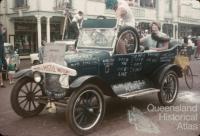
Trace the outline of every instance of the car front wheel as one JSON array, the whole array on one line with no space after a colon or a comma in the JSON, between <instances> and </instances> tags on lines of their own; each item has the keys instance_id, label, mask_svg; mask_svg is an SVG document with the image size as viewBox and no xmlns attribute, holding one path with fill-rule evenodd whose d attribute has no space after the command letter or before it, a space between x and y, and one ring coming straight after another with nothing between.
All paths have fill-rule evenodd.
<instances>
[{"instance_id":1,"label":"car front wheel","mask_svg":"<svg viewBox=\"0 0 200 136\"><path fill-rule=\"evenodd\" d=\"M39 103L39 101L40 97L44 96L43 90L41 85L34 82L33 79L25 77L16 82L12 90L11 95L11 105L13 109L19 116L26 117L30 117L34 116L38 114L44 109L45 105L46 104Z\"/></svg>"},{"instance_id":2,"label":"car front wheel","mask_svg":"<svg viewBox=\"0 0 200 136\"><path fill-rule=\"evenodd\" d=\"M66 113L66 118L69 125L73 131L79 135L84 135L90 133L100 124L103 119L105 111L105 104L104 100L103 95L100 88L98 86L91 84L86 84L84 85L72 93L71 98L70 96L69 102L67 106Z\"/></svg>"},{"instance_id":3,"label":"car front wheel","mask_svg":"<svg viewBox=\"0 0 200 136\"><path fill-rule=\"evenodd\" d=\"M170 70L171 71L166 72L160 84L160 93L159 91L158 96L160 103L166 106L172 105L175 102L178 92L179 85L177 75L175 72Z\"/></svg>"}]
</instances>

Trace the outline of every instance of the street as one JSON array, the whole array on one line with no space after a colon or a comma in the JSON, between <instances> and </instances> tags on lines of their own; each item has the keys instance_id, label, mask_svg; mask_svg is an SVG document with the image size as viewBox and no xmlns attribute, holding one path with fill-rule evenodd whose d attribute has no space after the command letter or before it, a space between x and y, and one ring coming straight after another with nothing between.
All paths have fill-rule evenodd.
<instances>
[{"instance_id":1,"label":"street","mask_svg":"<svg viewBox=\"0 0 200 136\"><path fill-rule=\"evenodd\" d=\"M199 67L200 60L194 60L191 62L191 66L194 76L194 88L191 90L188 89L183 78L179 80L179 85L180 87L178 97L175 103L172 107L165 108L160 105L156 94L149 95L137 97L127 100L112 99L106 97L106 113L102 124L97 128L95 132L91 133L90 136L199 136L200 134L200 71ZM9 85L9 81L6 81L6 88L0 88L0 135L11 136L76 136L73 132L67 125L65 118L65 109L63 108L57 107L57 111L55 114L47 112L47 110L45 110L38 116L30 118L22 118L17 115L12 109L10 103L10 95L13 85ZM29 67L29 61L25 59L22 63L21 68Z\"/></svg>"}]
</instances>

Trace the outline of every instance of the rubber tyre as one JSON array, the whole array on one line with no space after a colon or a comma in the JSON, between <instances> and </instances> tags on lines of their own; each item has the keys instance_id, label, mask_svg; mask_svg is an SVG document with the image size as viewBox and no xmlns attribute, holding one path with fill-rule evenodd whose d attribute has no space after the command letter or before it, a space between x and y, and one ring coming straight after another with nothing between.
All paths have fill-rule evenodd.
<instances>
[{"instance_id":1,"label":"rubber tyre","mask_svg":"<svg viewBox=\"0 0 200 136\"><path fill-rule=\"evenodd\" d=\"M140 49L140 45L139 47L140 43L140 39L138 33L136 29L130 26L125 26L121 28L120 29L118 34L118 38L117 42L118 44L118 41L122 35L123 34L129 31L131 31L134 35L134 39L136 39L135 43L133 44L135 44L135 48L133 52L132 53L138 52Z\"/></svg>"},{"instance_id":2,"label":"rubber tyre","mask_svg":"<svg viewBox=\"0 0 200 136\"><path fill-rule=\"evenodd\" d=\"M184 76L186 84L189 89L192 89L193 87L193 74L191 69L190 66L186 66L188 67L184 70Z\"/></svg>"},{"instance_id":3,"label":"rubber tyre","mask_svg":"<svg viewBox=\"0 0 200 136\"><path fill-rule=\"evenodd\" d=\"M105 102L102 91L101 90L97 85L91 84L86 84L81 87L73 92L69 99L69 102L66 109L66 119L70 128L77 134L80 135L86 135L94 131L101 123L103 119L105 113L105 109L106 107ZM91 93L93 93L97 96L99 104L100 103L101 103L100 105L101 109L99 110L100 114L96 117L96 119L92 125L85 127L85 128L80 125L80 123L78 123L78 117L76 121L75 117L75 113L78 108L75 106L77 106L77 103L80 103L82 98L81 99L81 95L82 97L89 92L90 94L90 91L94 91ZM89 116L91 114L87 114L87 119ZM83 109L82 112L82 117L84 113L83 114ZM89 101L89 97L87 100ZM92 102L88 103L91 104L91 103ZM84 101L86 100L85 98ZM77 108L76 110L75 107ZM83 118L82 120L84 120Z\"/></svg>"},{"instance_id":4,"label":"rubber tyre","mask_svg":"<svg viewBox=\"0 0 200 136\"><path fill-rule=\"evenodd\" d=\"M37 103L37 104L36 108L33 106L35 109L30 111L24 110L20 105L20 103L23 104L20 102L18 100L20 92L22 92L22 90L20 90L24 87L23 86L28 84L29 83L36 83L33 80L33 79L27 77L23 77L25 78L22 78L16 82L12 90L11 95L11 99L10 97L11 102L11 106L14 111L20 116L25 118L35 116L39 114L44 108L46 105L47 104ZM41 88L38 90L35 92L40 92L41 91L42 97L44 94L43 90L41 90L39 90L42 89L42 86L38 84L38 86ZM36 90L33 90L35 88L29 87L33 89L32 90L33 92ZM31 103L30 101L28 104ZM24 95L27 96L27 94ZM26 106L25 107L26 109Z\"/></svg>"},{"instance_id":5,"label":"rubber tyre","mask_svg":"<svg viewBox=\"0 0 200 136\"><path fill-rule=\"evenodd\" d=\"M165 106L169 106L173 104L174 103L176 99L178 94L179 88L178 76L177 75L174 71L170 70L166 72L162 80L161 79L160 88L160 92L158 93L158 97L161 104ZM167 81L172 80L171 85L173 82L174 86L172 89L172 85L171 87L169 82ZM169 99L170 100L166 100L166 98L164 97L168 97ZM174 89L174 91L171 90ZM170 98L171 96L171 100ZM166 96L167 95L169 96Z\"/></svg>"}]
</instances>

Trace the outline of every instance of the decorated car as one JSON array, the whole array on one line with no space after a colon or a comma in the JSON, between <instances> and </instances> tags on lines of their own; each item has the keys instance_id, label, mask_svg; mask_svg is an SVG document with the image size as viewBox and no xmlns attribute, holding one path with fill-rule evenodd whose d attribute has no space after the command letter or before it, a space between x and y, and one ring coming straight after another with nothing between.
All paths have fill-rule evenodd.
<instances>
[{"instance_id":1,"label":"decorated car","mask_svg":"<svg viewBox=\"0 0 200 136\"><path fill-rule=\"evenodd\" d=\"M62 105L66 110L66 118L70 128L79 135L85 135L95 130L102 121L106 110L106 105L104 96L116 97L121 99L125 99L157 92L160 103L164 105L170 105L175 102L179 88L178 78L182 76L181 68L174 63L174 59L179 49L179 43L173 42L168 50L157 52L159 51L140 51L138 32L134 28L126 26L127 27L119 27L115 19L86 19L83 23L76 47L76 51L65 52L63 45L53 46L49 45L45 47L44 63L39 65L34 66L30 69L26 69L18 72L14 78L19 78L12 90L11 97L11 104L13 109L19 116L26 117L31 117L39 114L45 107L49 103L53 103L56 105ZM125 48L121 47L125 42Z\"/></svg>"}]
</instances>

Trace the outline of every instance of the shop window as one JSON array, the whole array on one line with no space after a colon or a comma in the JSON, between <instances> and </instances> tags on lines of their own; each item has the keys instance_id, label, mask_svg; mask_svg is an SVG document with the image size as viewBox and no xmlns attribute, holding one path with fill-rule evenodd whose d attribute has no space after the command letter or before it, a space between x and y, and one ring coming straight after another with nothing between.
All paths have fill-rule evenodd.
<instances>
[{"instance_id":1,"label":"shop window","mask_svg":"<svg viewBox=\"0 0 200 136\"><path fill-rule=\"evenodd\" d=\"M113 9L114 5L116 0L105 0L106 8L107 9ZM128 4L131 8L132 7L136 5L137 7L138 1L139 0L125 0Z\"/></svg>"},{"instance_id":2,"label":"shop window","mask_svg":"<svg viewBox=\"0 0 200 136\"><path fill-rule=\"evenodd\" d=\"M15 7L24 7L29 6L27 4L27 0L16 0L15 3Z\"/></svg>"},{"instance_id":3,"label":"shop window","mask_svg":"<svg viewBox=\"0 0 200 136\"><path fill-rule=\"evenodd\" d=\"M142 7L155 8L156 2L156 0L140 0L140 6Z\"/></svg>"},{"instance_id":4,"label":"shop window","mask_svg":"<svg viewBox=\"0 0 200 136\"><path fill-rule=\"evenodd\" d=\"M116 0L105 0L106 5L106 9L113 9L114 5L114 4Z\"/></svg>"},{"instance_id":5,"label":"shop window","mask_svg":"<svg viewBox=\"0 0 200 136\"><path fill-rule=\"evenodd\" d=\"M173 37L173 25L171 24L163 24L163 32L167 34L169 37Z\"/></svg>"},{"instance_id":6,"label":"shop window","mask_svg":"<svg viewBox=\"0 0 200 136\"><path fill-rule=\"evenodd\" d=\"M165 9L166 12L172 12L172 0L165 0L166 4Z\"/></svg>"}]
</instances>

